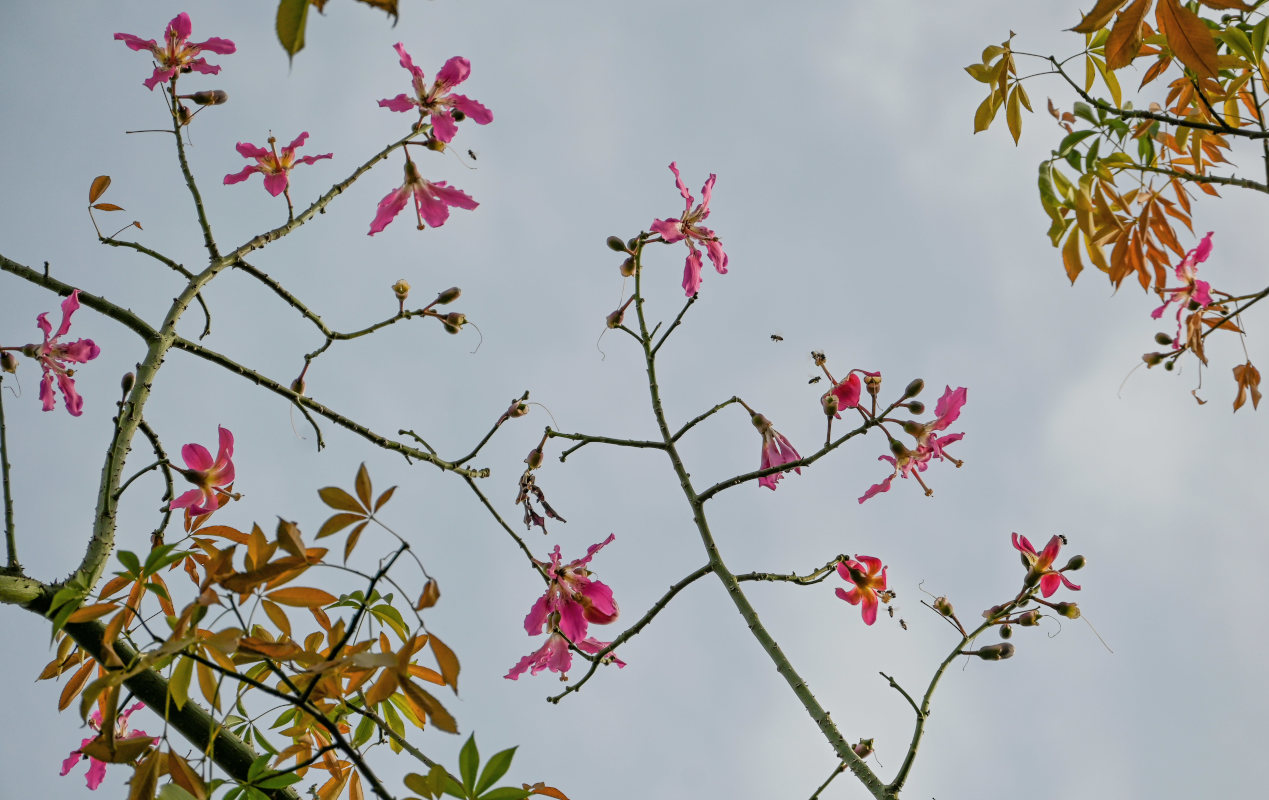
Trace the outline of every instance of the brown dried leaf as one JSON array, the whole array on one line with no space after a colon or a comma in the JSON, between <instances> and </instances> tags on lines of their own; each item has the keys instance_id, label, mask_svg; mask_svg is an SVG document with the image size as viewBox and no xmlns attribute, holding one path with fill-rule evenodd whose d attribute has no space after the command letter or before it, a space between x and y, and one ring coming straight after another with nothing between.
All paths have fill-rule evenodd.
<instances>
[{"instance_id":1,"label":"brown dried leaf","mask_svg":"<svg viewBox=\"0 0 1269 800\"><path fill-rule=\"evenodd\" d=\"M397 487L393 486L383 492L375 502L373 509L376 512L380 510L393 495Z\"/></svg>"},{"instance_id":2,"label":"brown dried leaf","mask_svg":"<svg viewBox=\"0 0 1269 800\"><path fill-rule=\"evenodd\" d=\"M354 498L345 491L337 487L326 487L319 490L319 496L326 505L341 511L366 513L366 509Z\"/></svg>"},{"instance_id":3,"label":"brown dried leaf","mask_svg":"<svg viewBox=\"0 0 1269 800\"><path fill-rule=\"evenodd\" d=\"M349 525L365 519L364 513L337 513L326 520L320 528L316 537L318 539L335 534Z\"/></svg>"},{"instance_id":4,"label":"brown dried leaf","mask_svg":"<svg viewBox=\"0 0 1269 800\"><path fill-rule=\"evenodd\" d=\"M570 800L561 790L546 785L542 782L537 782L531 786L527 784L522 784L523 789L533 795L549 796L558 800Z\"/></svg>"},{"instance_id":5,"label":"brown dried leaf","mask_svg":"<svg viewBox=\"0 0 1269 800\"><path fill-rule=\"evenodd\" d=\"M346 540L344 558L344 562L346 563L358 542L361 535L368 524L368 521L363 521L352 530Z\"/></svg>"},{"instance_id":6,"label":"brown dried leaf","mask_svg":"<svg viewBox=\"0 0 1269 800\"><path fill-rule=\"evenodd\" d=\"M94 209L104 211L121 211L126 209L112 203L97 203L90 206Z\"/></svg>"},{"instance_id":7,"label":"brown dried leaf","mask_svg":"<svg viewBox=\"0 0 1269 800\"><path fill-rule=\"evenodd\" d=\"M371 506L372 486L364 461L360 466L355 478L355 490L363 508L369 509Z\"/></svg>"},{"instance_id":8,"label":"brown dried leaf","mask_svg":"<svg viewBox=\"0 0 1269 800\"><path fill-rule=\"evenodd\" d=\"M453 651L432 633L429 643L437 661L440 671L446 682L457 695L457 680L460 669L459 661Z\"/></svg>"},{"instance_id":9,"label":"brown dried leaf","mask_svg":"<svg viewBox=\"0 0 1269 800\"><path fill-rule=\"evenodd\" d=\"M1171 49L1178 59L1200 78L1216 78L1219 66L1216 42L1211 32L1196 14L1180 4L1179 0L1160 0L1156 9L1156 21L1165 35Z\"/></svg>"},{"instance_id":10,"label":"brown dried leaf","mask_svg":"<svg viewBox=\"0 0 1269 800\"><path fill-rule=\"evenodd\" d=\"M207 800L207 788L199 775L191 768L186 760L175 752L168 752L167 757L168 772L174 782L190 794L197 800Z\"/></svg>"},{"instance_id":11,"label":"brown dried leaf","mask_svg":"<svg viewBox=\"0 0 1269 800\"><path fill-rule=\"evenodd\" d=\"M1238 392L1232 408L1235 412L1245 403L1248 392L1250 392L1254 409L1258 409L1258 405L1261 395L1259 388L1260 374L1249 360L1246 364L1237 366L1233 368L1234 377L1238 385Z\"/></svg>"},{"instance_id":12,"label":"brown dried leaf","mask_svg":"<svg viewBox=\"0 0 1269 800\"><path fill-rule=\"evenodd\" d=\"M1115 70L1128 65L1139 55L1143 43L1142 30L1145 15L1151 5L1151 0L1136 0L1120 14L1113 27L1104 49L1107 69Z\"/></svg>"},{"instance_id":13,"label":"brown dried leaf","mask_svg":"<svg viewBox=\"0 0 1269 800\"><path fill-rule=\"evenodd\" d=\"M109 186L111 182L111 178L107 175L100 175L95 178L90 185L89 200L90 205L96 202L102 196Z\"/></svg>"},{"instance_id":14,"label":"brown dried leaf","mask_svg":"<svg viewBox=\"0 0 1269 800\"><path fill-rule=\"evenodd\" d=\"M394 19L398 18L398 0L358 0L358 1L378 9L384 11Z\"/></svg>"},{"instance_id":15,"label":"brown dried leaf","mask_svg":"<svg viewBox=\"0 0 1269 800\"><path fill-rule=\"evenodd\" d=\"M1185 321L1186 339L1186 344L1204 366L1208 365L1203 346L1202 310L1189 314Z\"/></svg>"},{"instance_id":16,"label":"brown dried leaf","mask_svg":"<svg viewBox=\"0 0 1269 800\"><path fill-rule=\"evenodd\" d=\"M1075 32L1089 34L1094 33L1105 26L1119 9L1128 0L1099 0L1091 11L1087 13L1081 21L1070 30Z\"/></svg>"},{"instance_id":17,"label":"brown dried leaf","mask_svg":"<svg viewBox=\"0 0 1269 800\"><path fill-rule=\"evenodd\" d=\"M440 594L438 583L433 579L428 579L418 601L415 606L415 610L423 610L433 606L439 600Z\"/></svg>"}]
</instances>

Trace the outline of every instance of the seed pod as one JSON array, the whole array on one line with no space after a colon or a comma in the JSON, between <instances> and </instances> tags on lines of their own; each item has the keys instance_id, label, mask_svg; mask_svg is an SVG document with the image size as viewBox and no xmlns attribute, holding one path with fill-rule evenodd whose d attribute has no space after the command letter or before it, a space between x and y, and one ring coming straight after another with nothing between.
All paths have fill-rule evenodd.
<instances>
[{"instance_id":1,"label":"seed pod","mask_svg":"<svg viewBox=\"0 0 1269 800\"><path fill-rule=\"evenodd\" d=\"M628 252L626 245L618 236L609 236L606 240L606 245L612 250L616 252Z\"/></svg>"},{"instance_id":2,"label":"seed pod","mask_svg":"<svg viewBox=\"0 0 1269 800\"><path fill-rule=\"evenodd\" d=\"M460 297L462 290L458 287L452 287L439 294L433 304L442 305L449 304Z\"/></svg>"}]
</instances>

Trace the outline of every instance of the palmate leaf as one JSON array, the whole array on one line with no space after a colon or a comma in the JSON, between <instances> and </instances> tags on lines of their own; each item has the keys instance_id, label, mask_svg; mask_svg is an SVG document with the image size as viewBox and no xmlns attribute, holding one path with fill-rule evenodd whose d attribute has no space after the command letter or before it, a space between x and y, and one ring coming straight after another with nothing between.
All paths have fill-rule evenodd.
<instances>
[{"instance_id":1,"label":"palmate leaf","mask_svg":"<svg viewBox=\"0 0 1269 800\"><path fill-rule=\"evenodd\" d=\"M1180 4L1179 0L1160 0L1156 9L1156 22L1166 36L1169 46L1178 59L1200 78L1216 78L1219 67L1216 42L1212 33L1196 14Z\"/></svg>"},{"instance_id":2,"label":"palmate leaf","mask_svg":"<svg viewBox=\"0 0 1269 800\"><path fill-rule=\"evenodd\" d=\"M1091 34L1104 27L1114 15L1128 0L1099 0L1092 10L1088 12L1080 22L1070 30L1080 33Z\"/></svg>"}]
</instances>

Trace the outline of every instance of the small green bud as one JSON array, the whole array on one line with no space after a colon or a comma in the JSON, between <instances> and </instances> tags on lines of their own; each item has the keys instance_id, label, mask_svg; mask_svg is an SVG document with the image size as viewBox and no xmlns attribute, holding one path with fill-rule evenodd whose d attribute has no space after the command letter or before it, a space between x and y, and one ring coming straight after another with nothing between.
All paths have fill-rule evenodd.
<instances>
[{"instance_id":1,"label":"small green bud","mask_svg":"<svg viewBox=\"0 0 1269 800\"><path fill-rule=\"evenodd\" d=\"M1023 627L1029 627L1039 625L1041 617L1039 609L1031 609L1015 619L1016 624Z\"/></svg>"},{"instance_id":2,"label":"small green bud","mask_svg":"<svg viewBox=\"0 0 1269 800\"><path fill-rule=\"evenodd\" d=\"M1053 609L1062 616L1073 620L1081 617L1081 613L1076 603L1070 602L1062 602L1053 605Z\"/></svg>"},{"instance_id":3,"label":"small green bud","mask_svg":"<svg viewBox=\"0 0 1269 800\"><path fill-rule=\"evenodd\" d=\"M12 373L16 373L18 362L17 358L9 351L4 351L0 353L0 371Z\"/></svg>"},{"instance_id":4,"label":"small green bud","mask_svg":"<svg viewBox=\"0 0 1269 800\"><path fill-rule=\"evenodd\" d=\"M1061 571L1077 571L1083 568L1086 564L1086 558L1082 555L1076 555L1071 557Z\"/></svg>"},{"instance_id":5,"label":"small green bud","mask_svg":"<svg viewBox=\"0 0 1269 800\"><path fill-rule=\"evenodd\" d=\"M889 448L891 452L896 458L902 456L907 453L907 448L900 442L896 440L891 440L889 444Z\"/></svg>"},{"instance_id":6,"label":"small green bud","mask_svg":"<svg viewBox=\"0 0 1269 800\"><path fill-rule=\"evenodd\" d=\"M977 652L965 653L968 655L977 655L980 659L991 661L1004 660L1013 656L1016 648L1010 643L1004 642L999 644L988 645L981 648Z\"/></svg>"},{"instance_id":7,"label":"small green bud","mask_svg":"<svg viewBox=\"0 0 1269 800\"><path fill-rule=\"evenodd\" d=\"M1165 371L1172 372L1175 368L1175 361L1169 359L1164 365Z\"/></svg>"},{"instance_id":8,"label":"small green bud","mask_svg":"<svg viewBox=\"0 0 1269 800\"><path fill-rule=\"evenodd\" d=\"M302 378L298 377L290 384L290 390L299 395L305 394L306 384Z\"/></svg>"},{"instance_id":9,"label":"small green bud","mask_svg":"<svg viewBox=\"0 0 1269 800\"><path fill-rule=\"evenodd\" d=\"M121 388L122 394L127 395L132 389L135 384L135 374L132 372L126 372L121 379Z\"/></svg>"},{"instance_id":10,"label":"small green bud","mask_svg":"<svg viewBox=\"0 0 1269 800\"><path fill-rule=\"evenodd\" d=\"M919 401L911 401L905 405L911 413L919 415L924 413L925 409L925 404Z\"/></svg>"},{"instance_id":11,"label":"small green bud","mask_svg":"<svg viewBox=\"0 0 1269 800\"><path fill-rule=\"evenodd\" d=\"M524 461L530 470L538 469L544 461L544 454L541 446L531 450Z\"/></svg>"},{"instance_id":12,"label":"small green bud","mask_svg":"<svg viewBox=\"0 0 1269 800\"><path fill-rule=\"evenodd\" d=\"M1154 352L1143 354L1142 359L1148 368L1158 365L1164 361L1164 356L1162 353ZM1170 370L1170 366L1164 368Z\"/></svg>"},{"instance_id":13,"label":"small green bud","mask_svg":"<svg viewBox=\"0 0 1269 800\"><path fill-rule=\"evenodd\" d=\"M193 93L187 97L200 106L218 105L226 103L228 99L228 93L222 90L204 90Z\"/></svg>"},{"instance_id":14,"label":"small green bud","mask_svg":"<svg viewBox=\"0 0 1269 800\"><path fill-rule=\"evenodd\" d=\"M627 241L627 247L630 252L634 252L638 246L639 242L639 237L633 237Z\"/></svg>"},{"instance_id":15,"label":"small green bud","mask_svg":"<svg viewBox=\"0 0 1269 800\"><path fill-rule=\"evenodd\" d=\"M635 263L633 256L624 260L621 264L619 269L620 273L623 277L629 277L633 276L636 270Z\"/></svg>"},{"instance_id":16,"label":"small green bud","mask_svg":"<svg viewBox=\"0 0 1269 800\"><path fill-rule=\"evenodd\" d=\"M392 290L394 294L399 301L404 302L408 296L410 288L410 284L404 279L400 279L391 286Z\"/></svg>"},{"instance_id":17,"label":"small green bud","mask_svg":"<svg viewBox=\"0 0 1269 800\"><path fill-rule=\"evenodd\" d=\"M624 242L618 236L609 236L606 240L606 245L612 250L616 252L629 252Z\"/></svg>"},{"instance_id":18,"label":"small green bud","mask_svg":"<svg viewBox=\"0 0 1269 800\"><path fill-rule=\"evenodd\" d=\"M606 327L610 329L615 329L622 325L624 318L624 308L620 308L607 315L606 320Z\"/></svg>"},{"instance_id":19,"label":"small green bud","mask_svg":"<svg viewBox=\"0 0 1269 800\"><path fill-rule=\"evenodd\" d=\"M455 122L461 122L465 120L466 116L464 112L457 108L452 108L451 112L450 112Z\"/></svg>"},{"instance_id":20,"label":"small green bud","mask_svg":"<svg viewBox=\"0 0 1269 800\"><path fill-rule=\"evenodd\" d=\"M924 387L924 380L919 378L910 382L905 389L903 395L905 399L915 397L920 394Z\"/></svg>"},{"instance_id":21,"label":"small green bud","mask_svg":"<svg viewBox=\"0 0 1269 800\"><path fill-rule=\"evenodd\" d=\"M916 438L920 437L925 431L925 426L920 423L913 421L903 421L901 426L905 433Z\"/></svg>"},{"instance_id":22,"label":"small green bud","mask_svg":"<svg viewBox=\"0 0 1269 800\"><path fill-rule=\"evenodd\" d=\"M840 404L838 398L831 391L823 395L821 399L822 405L826 416L832 417L838 413Z\"/></svg>"},{"instance_id":23,"label":"small green bud","mask_svg":"<svg viewBox=\"0 0 1269 800\"><path fill-rule=\"evenodd\" d=\"M1174 342L1173 337L1168 334L1163 332L1159 332L1154 336L1154 341L1159 344L1165 346L1171 345Z\"/></svg>"},{"instance_id":24,"label":"small green bud","mask_svg":"<svg viewBox=\"0 0 1269 800\"><path fill-rule=\"evenodd\" d=\"M939 597L934 600L933 606L935 610L946 617L950 617L954 615L954 610L952 604L948 601L946 597Z\"/></svg>"},{"instance_id":25,"label":"small green bud","mask_svg":"<svg viewBox=\"0 0 1269 800\"><path fill-rule=\"evenodd\" d=\"M866 758L874 752L874 738L862 739L852 747L852 751L861 758Z\"/></svg>"},{"instance_id":26,"label":"small green bud","mask_svg":"<svg viewBox=\"0 0 1269 800\"><path fill-rule=\"evenodd\" d=\"M1011 638L1012 634L1012 629L1011 625L1007 624L1001 624L999 631L1000 637L1003 639L1007 639Z\"/></svg>"},{"instance_id":27,"label":"small green bud","mask_svg":"<svg viewBox=\"0 0 1269 800\"><path fill-rule=\"evenodd\" d=\"M458 299L461 294L461 289L458 287L452 287L439 294L433 303L437 305L443 305L448 304Z\"/></svg>"}]
</instances>

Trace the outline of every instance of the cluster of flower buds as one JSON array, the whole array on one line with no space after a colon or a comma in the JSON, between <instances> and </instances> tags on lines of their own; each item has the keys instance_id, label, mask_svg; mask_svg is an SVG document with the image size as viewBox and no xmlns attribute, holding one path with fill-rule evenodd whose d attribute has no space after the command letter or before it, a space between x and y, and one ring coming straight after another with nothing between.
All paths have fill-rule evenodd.
<instances>
[{"instance_id":1,"label":"cluster of flower buds","mask_svg":"<svg viewBox=\"0 0 1269 800\"><path fill-rule=\"evenodd\" d=\"M632 277L637 269L637 254L640 243L640 238L636 237L624 242L618 236L609 236L606 241L607 247L615 252L624 253L628 256L621 264L619 270L622 277Z\"/></svg>"}]
</instances>

